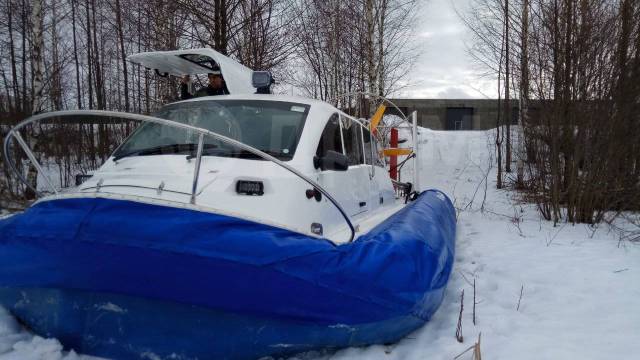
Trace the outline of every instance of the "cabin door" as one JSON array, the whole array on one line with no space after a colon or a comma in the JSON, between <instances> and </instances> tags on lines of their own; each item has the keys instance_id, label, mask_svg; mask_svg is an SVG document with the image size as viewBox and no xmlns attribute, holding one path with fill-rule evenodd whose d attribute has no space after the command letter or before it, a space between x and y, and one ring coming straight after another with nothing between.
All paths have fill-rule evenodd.
<instances>
[{"instance_id":1,"label":"cabin door","mask_svg":"<svg viewBox=\"0 0 640 360\"><path fill-rule=\"evenodd\" d=\"M370 174L370 167L366 164L365 159L363 139L363 129L361 125L347 117L341 116L342 139L344 148L344 154L349 158L349 166L347 173L346 191L350 193L353 209L352 217L365 213L371 209L372 203L371 194L373 190Z\"/></svg>"},{"instance_id":2,"label":"cabin door","mask_svg":"<svg viewBox=\"0 0 640 360\"><path fill-rule=\"evenodd\" d=\"M371 203L369 194L371 189L369 174L369 167L365 164L362 149L360 125L356 123L349 124L346 118L342 118L337 114L333 114L322 133L316 156L322 157L330 150L345 154L349 159L349 166L347 171L326 170L320 171L318 179L320 184L331 193L345 210L351 218L367 212Z\"/></svg>"}]
</instances>

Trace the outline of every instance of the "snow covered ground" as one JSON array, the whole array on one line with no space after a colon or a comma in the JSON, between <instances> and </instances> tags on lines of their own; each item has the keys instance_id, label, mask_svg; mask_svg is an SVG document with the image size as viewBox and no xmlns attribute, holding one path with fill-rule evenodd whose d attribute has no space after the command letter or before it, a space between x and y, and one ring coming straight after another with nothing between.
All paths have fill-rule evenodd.
<instances>
[{"instance_id":1,"label":"snow covered ground","mask_svg":"<svg viewBox=\"0 0 640 360\"><path fill-rule=\"evenodd\" d=\"M45 339L41 337L32 335L21 329L20 325L0 306L0 359L5 360L89 360L97 358L86 356L80 356L72 352L64 352L60 343L54 339Z\"/></svg>"},{"instance_id":2,"label":"snow covered ground","mask_svg":"<svg viewBox=\"0 0 640 360\"><path fill-rule=\"evenodd\" d=\"M309 353L296 357L303 360L348 359L452 359L474 343L482 332L481 349L485 359L637 359L640 355L640 246L618 241L617 234L604 225L596 230L583 225L554 225L541 220L533 205L519 203L512 192L495 189L495 169L491 167L491 132L439 132L422 129L420 138L422 188L439 188L449 195L458 209L458 230L455 267L442 306L428 324L394 345L346 349L333 354ZM21 330L5 311L0 309L0 360L90 359L73 353L64 353L58 341L33 336ZM464 311L462 319L463 343L458 343L455 338L460 302L460 293L464 288ZM472 320L474 278L476 283L476 326ZM469 352L459 359L472 359ZM404 176L409 176L410 167L406 167Z\"/></svg>"},{"instance_id":3,"label":"snow covered ground","mask_svg":"<svg viewBox=\"0 0 640 360\"><path fill-rule=\"evenodd\" d=\"M596 231L584 225L554 225L542 220L533 206L519 203L512 192L495 189L496 170L490 166L492 132L441 132L422 129L420 138L422 188L439 188L449 195L458 209L458 228L455 265L442 306L429 323L400 342L390 346L372 346L365 348L352 348L316 358L323 359L453 359L474 343L481 331L481 355L487 359L639 359L640 350L640 246L627 243L618 244L618 236L604 226ZM464 292L464 310L462 320L463 343L458 343L455 338L462 289ZM474 278L476 283L476 326L472 318ZM488 181L486 200L482 211L485 188L485 173ZM473 359L469 351L459 359Z\"/></svg>"}]
</instances>

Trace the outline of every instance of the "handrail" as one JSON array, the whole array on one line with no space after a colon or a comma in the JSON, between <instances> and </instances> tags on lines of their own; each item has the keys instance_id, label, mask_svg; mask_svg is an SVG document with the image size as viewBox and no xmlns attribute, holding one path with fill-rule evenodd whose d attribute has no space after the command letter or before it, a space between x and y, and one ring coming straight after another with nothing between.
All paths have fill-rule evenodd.
<instances>
[{"instance_id":1,"label":"handrail","mask_svg":"<svg viewBox=\"0 0 640 360\"><path fill-rule=\"evenodd\" d=\"M192 184L192 192L190 202L193 204L195 204L197 188L200 170L201 165L202 155L204 140L204 134L200 132L198 139L196 163L194 172L194 176Z\"/></svg>"},{"instance_id":2,"label":"handrail","mask_svg":"<svg viewBox=\"0 0 640 360\"><path fill-rule=\"evenodd\" d=\"M414 163L414 186L419 189L419 163L417 155L418 153L419 142L417 128L417 114L415 110L411 114L411 122L408 116L393 102L385 97L380 95L364 91L356 91L354 92L344 93L327 100L327 101L331 102L348 97L361 95L362 96L367 96L371 98L379 100L392 106L400 115L402 122L406 123L411 130L411 137L413 141ZM364 126L363 122L356 120L358 122L363 126ZM384 128L390 128L387 126L377 126ZM394 126L392 127L400 128L400 126Z\"/></svg>"},{"instance_id":3,"label":"handrail","mask_svg":"<svg viewBox=\"0 0 640 360\"><path fill-rule=\"evenodd\" d=\"M349 242L353 241L355 236L355 228L345 211L330 193L320 185L297 170L276 158L260 150L236 140L219 134L206 129L196 127L178 122L145 115L99 110L65 110L39 114L30 117L13 127L4 139L4 149L5 159L10 168L25 185L33 190L39 195L39 192L31 186L11 160L9 154L11 138L14 137L22 139L18 131L26 126L41 120L51 118L69 116L93 116L116 117L120 119L126 119L138 121L154 123L182 129L194 131L201 135L198 146L198 151L194 177L195 186L197 186L197 180L203 148L202 143L202 136L207 135L226 143L247 151L284 168L312 186L323 194L338 210L345 220L351 232ZM36 161L32 151L25 143L23 149L36 168L40 171L41 167ZM51 182L47 179L48 184L56 194L57 191ZM195 202L195 191L191 199L192 203Z\"/></svg>"},{"instance_id":4,"label":"handrail","mask_svg":"<svg viewBox=\"0 0 640 360\"><path fill-rule=\"evenodd\" d=\"M343 99L343 98L352 96L359 95L369 96L383 101L389 104L398 111L401 115L404 121L410 124L407 115L394 103L390 100L383 96L368 92L359 91L344 93L334 97L327 100L329 102L339 99Z\"/></svg>"}]
</instances>

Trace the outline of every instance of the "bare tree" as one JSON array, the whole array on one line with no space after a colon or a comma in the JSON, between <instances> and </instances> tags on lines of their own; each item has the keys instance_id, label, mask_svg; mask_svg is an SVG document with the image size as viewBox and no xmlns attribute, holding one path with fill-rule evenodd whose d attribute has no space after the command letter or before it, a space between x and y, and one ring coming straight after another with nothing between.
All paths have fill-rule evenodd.
<instances>
[{"instance_id":1,"label":"bare tree","mask_svg":"<svg viewBox=\"0 0 640 360\"><path fill-rule=\"evenodd\" d=\"M505 172L510 173L511 171L511 162L512 158L511 149L511 132L510 128L511 120L511 114L510 91L509 87L510 85L510 66L509 62L510 56L510 48L509 50L510 39L509 32L510 26L509 17L510 19L509 8L509 0L505 0L504 9L504 35L505 39L504 43L505 49L505 64L504 68L505 74L505 79L504 84L505 88L504 95L505 99L504 104L504 119L506 139L505 148L506 146Z\"/></svg>"},{"instance_id":2,"label":"bare tree","mask_svg":"<svg viewBox=\"0 0 640 360\"><path fill-rule=\"evenodd\" d=\"M471 53L478 62L494 73L504 77L505 100L515 92L520 100L520 123L522 127L521 150L517 155L518 163L517 185L537 204L543 216L556 222L562 221L595 223L602 220L605 212L640 208L638 192L640 176L638 171L639 107L638 64L640 28L637 21L640 11L640 4L630 0L611 1L597 0L523 0L515 7L513 1L489 0L475 0L473 14L465 18L473 32L475 40ZM503 103L502 114L508 124L510 107ZM500 67L503 51L501 43L505 45L504 61L508 66Z\"/></svg>"},{"instance_id":3,"label":"bare tree","mask_svg":"<svg viewBox=\"0 0 640 360\"><path fill-rule=\"evenodd\" d=\"M124 91L124 97L125 105L124 109L127 113L130 109L129 92L129 86L128 67L126 59L126 54L124 42L124 28L122 18L122 9L120 4L120 0L115 0L115 4L116 26L118 34L118 42L119 42L123 73Z\"/></svg>"},{"instance_id":4,"label":"bare tree","mask_svg":"<svg viewBox=\"0 0 640 360\"><path fill-rule=\"evenodd\" d=\"M43 7L42 0L34 0L32 10L33 38L33 61L32 65L34 69L33 88L33 100L31 109L34 114L41 111L44 86L43 85L43 66L44 68L43 57L44 46L43 39Z\"/></svg>"},{"instance_id":5,"label":"bare tree","mask_svg":"<svg viewBox=\"0 0 640 360\"><path fill-rule=\"evenodd\" d=\"M297 4L296 12L302 15L296 19L296 32L301 36L301 44L297 52L298 70L291 82L303 89L307 95L331 101L345 110L360 116L368 116L375 107L375 103L361 96L340 96L346 93L362 92L385 96L398 89L400 80L405 78L415 59L414 49L408 44L412 35L411 23L417 6L416 1L373 0L335 1L299 0Z\"/></svg>"}]
</instances>

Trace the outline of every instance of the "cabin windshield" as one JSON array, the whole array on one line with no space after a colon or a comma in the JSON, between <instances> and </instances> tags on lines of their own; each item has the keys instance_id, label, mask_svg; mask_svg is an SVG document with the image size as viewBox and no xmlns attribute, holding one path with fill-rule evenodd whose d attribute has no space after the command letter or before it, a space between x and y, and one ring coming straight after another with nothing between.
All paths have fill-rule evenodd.
<instances>
[{"instance_id":1,"label":"cabin windshield","mask_svg":"<svg viewBox=\"0 0 640 360\"><path fill-rule=\"evenodd\" d=\"M284 161L292 159L295 153L309 109L309 105L296 103L258 100L204 100L172 104L164 107L153 116L170 120L209 130L216 133L239 141L262 151ZM114 154L115 159L130 156L173 154L181 154L194 155L197 148L198 134L194 132L154 123L143 123ZM215 156L260 159L260 157L209 136L205 136L203 156Z\"/></svg>"}]
</instances>

